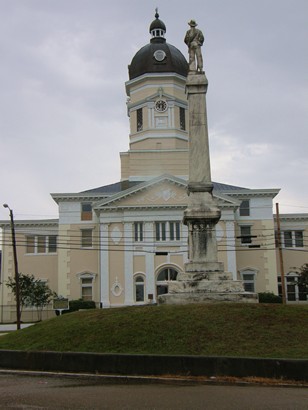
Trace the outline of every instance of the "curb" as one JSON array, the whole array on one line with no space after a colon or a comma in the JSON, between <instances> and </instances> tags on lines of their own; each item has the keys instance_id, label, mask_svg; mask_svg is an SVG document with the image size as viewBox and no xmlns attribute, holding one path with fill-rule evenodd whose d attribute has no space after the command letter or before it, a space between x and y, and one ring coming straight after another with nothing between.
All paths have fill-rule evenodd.
<instances>
[{"instance_id":1,"label":"curb","mask_svg":"<svg viewBox=\"0 0 308 410\"><path fill-rule=\"evenodd\" d=\"M254 358L220 357L190 356L133 355L65 352L22 351L0 350L0 369L23 370L33 371L52 372L97 374L125 376L141 376L160 377L164 375L179 377L227 377L244 378L251 377L281 380L291 380L299 382L308 382L308 360L301 360Z\"/></svg>"},{"instance_id":2,"label":"curb","mask_svg":"<svg viewBox=\"0 0 308 410\"><path fill-rule=\"evenodd\" d=\"M206 385L243 386L241 387L250 386L274 387L291 388L308 388L308 383L304 383L286 380L284 381L273 379L244 379L216 377L207 378L205 377L181 377L159 376L134 376L95 374L87 373L50 372L18 370L0 370L0 375L17 375L19 376L61 378L91 380L108 384L108 383L117 384L160 384L173 385L177 384L182 385L198 385L196 384Z\"/></svg>"}]
</instances>

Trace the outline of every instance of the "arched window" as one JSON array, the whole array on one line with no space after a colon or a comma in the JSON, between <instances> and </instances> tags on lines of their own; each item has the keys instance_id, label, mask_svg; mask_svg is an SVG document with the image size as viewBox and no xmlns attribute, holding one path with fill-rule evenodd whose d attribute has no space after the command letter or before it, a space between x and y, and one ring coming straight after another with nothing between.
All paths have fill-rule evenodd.
<instances>
[{"instance_id":1,"label":"arched window","mask_svg":"<svg viewBox=\"0 0 308 410\"><path fill-rule=\"evenodd\" d=\"M144 302L145 300L145 287L144 280L143 276L138 275L135 279L135 301L138 302Z\"/></svg>"},{"instance_id":2,"label":"arched window","mask_svg":"<svg viewBox=\"0 0 308 410\"><path fill-rule=\"evenodd\" d=\"M157 296L168 293L168 285L170 281L174 281L177 280L178 271L173 268L168 267L170 268L166 268L161 271L160 272L157 277L156 288L157 292Z\"/></svg>"}]
</instances>

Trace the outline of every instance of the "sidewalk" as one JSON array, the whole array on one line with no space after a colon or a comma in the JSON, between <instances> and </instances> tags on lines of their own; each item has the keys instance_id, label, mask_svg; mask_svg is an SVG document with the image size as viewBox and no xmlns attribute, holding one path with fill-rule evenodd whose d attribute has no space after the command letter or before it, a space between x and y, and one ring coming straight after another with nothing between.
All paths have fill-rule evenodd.
<instances>
[{"instance_id":1,"label":"sidewalk","mask_svg":"<svg viewBox=\"0 0 308 410\"><path fill-rule=\"evenodd\" d=\"M4 335L1 332L9 332L17 330L17 325L15 324L0 324L0 331L0 335ZM29 324L21 324L21 329L26 328L33 325L32 323L27 323Z\"/></svg>"}]
</instances>

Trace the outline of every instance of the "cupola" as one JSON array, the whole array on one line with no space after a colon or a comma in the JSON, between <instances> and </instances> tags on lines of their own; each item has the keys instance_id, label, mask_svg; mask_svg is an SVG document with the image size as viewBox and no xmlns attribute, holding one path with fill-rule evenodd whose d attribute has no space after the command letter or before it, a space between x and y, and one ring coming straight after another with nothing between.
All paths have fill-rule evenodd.
<instances>
[{"instance_id":1,"label":"cupola","mask_svg":"<svg viewBox=\"0 0 308 410\"><path fill-rule=\"evenodd\" d=\"M167 43L165 37L166 27L163 21L159 19L159 15L156 8L155 18L150 25L149 31L151 35L150 43L141 48L134 56L128 68L129 70L129 79L132 80L144 74L159 73L174 73L186 77L188 73L188 64L185 57L183 55L177 48L172 45Z\"/></svg>"},{"instance_id":2,"label":"cupola","mask_svg":"<svg viewBox=\"0 0 308 410\"><path fill-rule=\"evenodd\" d=\"M166 41L165 39L166 27L163 21L159 19L158 9L156 8L155 20L153 20L150 26L149 31L152 37L151 42L157 42L155 41L164 42Z\"/></svg>"}]
</instances>

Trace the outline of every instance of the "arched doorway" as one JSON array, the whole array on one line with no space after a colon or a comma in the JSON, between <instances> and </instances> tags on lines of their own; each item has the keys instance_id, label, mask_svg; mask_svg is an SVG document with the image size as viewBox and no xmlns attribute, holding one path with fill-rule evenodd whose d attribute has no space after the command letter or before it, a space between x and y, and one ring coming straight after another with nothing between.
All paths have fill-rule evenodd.
<instances>
[{"instance_id":1,"label":"arched doorway","mask_svg":"<svg viewBox=\"0 0 308 410\"><path fill-rule=\"evenodd\" d=\"M171 267L165 267L158 273L156 281L156 289L157 297L160 295L168 293L168 287L170 282L172 281L176 281L177 279L178 272L175 268Z\"/></svg>"}]
</instances>

